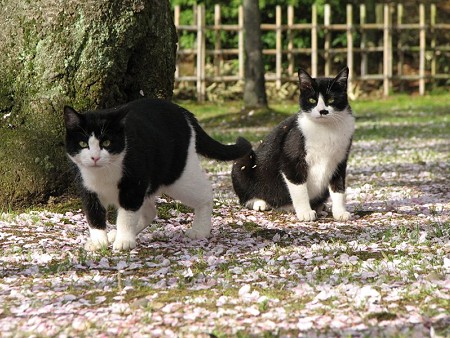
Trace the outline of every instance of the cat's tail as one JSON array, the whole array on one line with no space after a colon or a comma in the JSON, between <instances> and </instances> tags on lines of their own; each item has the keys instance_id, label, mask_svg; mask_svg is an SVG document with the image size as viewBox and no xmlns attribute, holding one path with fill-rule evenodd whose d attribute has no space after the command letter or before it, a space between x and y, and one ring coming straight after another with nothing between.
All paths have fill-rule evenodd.
<instances>
[{"instance_id":1,"label":"cat's tail","mask_svg":"<svg viewBox=\"0 0 450 338\"><path fill-rule=\"evenodd\" d=\"M231 176L234 190L239 199L240 203L243 205L254 197L258 184L255 175L257 170L256 159L256 153L252 150L244 156L238 159L233 163Z\"/></svg>"},{"instance_id":2,"label":"cat's tail","mask_svg":"<svg viewBox=\"0 0 450 338\"><path fill-rule=\"evenodd\" d=\"M222 161L228 161L237 159L242 157L252 151L252 146L249 141L242 137L238 137L235 144L227 145L221 143L217 141L211 137L203 130L196 120L193 124L194 129L196 133L196 149L199 154L206 157Z\"/></svg>"}]
</instances>

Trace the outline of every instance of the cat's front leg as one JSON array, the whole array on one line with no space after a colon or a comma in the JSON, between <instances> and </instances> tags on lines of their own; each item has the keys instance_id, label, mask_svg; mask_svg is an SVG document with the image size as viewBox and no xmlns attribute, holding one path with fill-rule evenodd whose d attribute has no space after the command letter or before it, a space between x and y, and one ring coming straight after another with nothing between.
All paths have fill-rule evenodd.
<instances>
[{"instance_id":1,"label":"cat's front leg","mask_svg":"<svg viewBox=\"0 0 450 338\"><path fill-rule=\"evenodd\" d=\"M90 238L87 241L84 246L85 250L90 251L95 251L108 247L109 242L108 240L108 236L106 231L107 230L91 228L90 226L89 230L90 234Z\"/></svg>"},{"instance_id":2,"label":"cat's front leg","mask_svg":"<svg viewBox=\"0 0 450 338\"><path fill-rule=\"evenodd\" d=\"M119 185L119 206L116 224L117 228L113 245L113 250L130 250L136 248L136 237L143 227L140 230L138 223L141 216L145 198L145 192L148 186L148 182L134 179L129 175L123 177Z\"/></svg>"},{"instance_id":3,"label":"cat's front leg","mask_svg":"<svg viewBox=\"0 0 450 338\"><path fill-rule=\"evenodd\" d=\"M150 225L156 216L155 196L150 196L145 199L143 205L140 210L139 220L137 225L136 232L136 236L148 226ZM107 233L109 243L112 243L116 240L117 230L114 229Z\"/></svg>"},{"instance_id":4,"label":"cat's front leg","mask_svg":"<svg viewBox=\"0 0 450 338\"><path fill-rule=\"evenodd\" d=\"M108 246L108 239L106 231L106 209L102 205L99 200L97 195L86 190L83 193L82 198L83 206L89 226L90 237L85 244L84 248L89 251L95 251Z\"/></svg>"},{"instance_id":5,"label":"cat's front leg","mask_svg":"<svg viewBox=\"0 0 450 338\"><path fill-rule=\"evenodd\" d=\"M294 209L296 213L297 217L300 221L313 221L317 219L317 215L316 211L312 209L310 205L310 201L306 182L301 184L297 184L293 183L284 175L283 175L288 188L289 193L293 204Z\"/></svg>"},{"instance_id":6,"label":"cat's front leg","mask_svg":"<svg viewBox=\"0 0 450 338\"><path fill-rule=\"evenodd\" d=\"M136 248L137 225L140 215L138 211L133 211L124 209L121 206L118 210L117 223L116 221L117 229L113 245L113 250L130 250Z\"/></svg>"},{"instance_id":7,"label":"cat's front leg","mask_svg":"<svg viewBox=\"0 0 450 338\"><path fill-rule=\"evenodd\" d=\"M346 221L351 218L351 214L346 210L345 195L345 187L346 165L346 160L339 164L330 182L329 189L330 195L332 202L332 210L333 218L340 221Z\"/></svg>"},{"instance_id":8,"label":"cat's front leg","mask_svg":"<svg viewBox=\"0 0 450 338\"><path fill-rule=\"evenodd\" d=\"M342 221L346 221L350 219L351 217L351 213L346 210L345 201L345 193L341 192L333 192L330 188L330 194L332 202L332 210L333 218L336 220Z\"/></svg>"}]
</instances>

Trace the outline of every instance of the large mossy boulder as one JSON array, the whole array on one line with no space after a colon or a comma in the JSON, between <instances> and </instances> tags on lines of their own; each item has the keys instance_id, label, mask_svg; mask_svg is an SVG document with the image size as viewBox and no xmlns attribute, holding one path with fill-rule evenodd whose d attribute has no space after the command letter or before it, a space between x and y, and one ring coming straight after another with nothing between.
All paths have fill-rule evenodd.
<instances>
[{"instance_id":1,"label":"large mossy boulder","mask_svg":"<svg viewBox=\"0 0 450 338\"><path fill-rule=\"evenodd\" d=\"M0 210L17 205L23 205L44 201L50 196L60 194L68 188L72 179L63 147L64 134L62 114L63 105L68 104L81 110L109 107L144 96L151 97L170 98L173 90L177 38L171 12L169 0L98 0L94 1L16 0L2 0L0 10Z\"/></svg>"}]
</instances>

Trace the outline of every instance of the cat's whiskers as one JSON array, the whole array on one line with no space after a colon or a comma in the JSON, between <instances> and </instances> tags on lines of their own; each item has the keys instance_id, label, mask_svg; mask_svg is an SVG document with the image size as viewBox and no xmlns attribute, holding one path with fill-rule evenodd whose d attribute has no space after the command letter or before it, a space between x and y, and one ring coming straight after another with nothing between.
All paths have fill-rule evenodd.
<instances>
[{"instance_id":1,"label":"cat's whiskers","mask_svg":"<svg viewBox=\"0 0 450 338\"><path fill-rule=\"evenodd\" d=\"M122 161L113 160L113 161L108 162L108 164L103 167L107 172L110 176L111 175L117 171L114 169L120 168L122 173L124 173L127 171L123 168L122 164ZM121 163L118 163L119 162Z\"/></svg>"},{"instance_id":2,"label":"cat's whiskers","mask_svg":"<svg viewBox=\"0 0 450 338\"><path fill-rule=\"evenodd\" d=\"M334 118L336 122L336 124L344 125L348 123L348 118L347 113L343 111L344 112L339 112L338 114L334 115Z\"/></svg>"},{"instance_id":3,"label":"cat's whiskers","mask_svg":"<svg viewBox=\"0 0 450 338\"><path fill-rule=\"evenodd\" d=\"M333 82L331 81L329 81L327 85L327 88L325 94L328 95L331 89L332 85Z\"/></svg>"},{"instance_id":4,"label":"cat's whiskers","mask_svg":"<svg viewBox=\"0 0 450 338\"><path fill-rule=\"evenodd\" d=\"M343 123L345 120L344 116L339 112L340 113L335 113L331 115L330 114L330 119L333 124L336 125Z\"/></svg>"},{"instance_id":5,"label":"cat's whiskers","mask_svg":"<svg viewBox=\"0 0 450 338\"><path fill-rule=\"evenodd\" d=\"M88 132L84 128L80 126L81 131L83 132L84 136L86 136L86 138L89 138L90 136Z\"/></svg>"},{"instance_id":6,"label":"cat's whiskers","mask_svg":"<svg viewBox=\"0 0 450 338\"><path fill-rule=\"evenodd\" d=\"M106 128L105 124L103 124L101 125L100 134L103 135L106 129Z\"/></svg>"}]
</instances>

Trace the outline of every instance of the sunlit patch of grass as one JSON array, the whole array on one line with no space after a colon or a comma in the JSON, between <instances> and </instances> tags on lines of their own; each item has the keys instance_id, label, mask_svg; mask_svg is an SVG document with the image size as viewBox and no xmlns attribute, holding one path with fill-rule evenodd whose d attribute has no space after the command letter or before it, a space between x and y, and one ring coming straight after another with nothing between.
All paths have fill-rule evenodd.
<instances>
[{"instance_id":1,"label":"sunlit patch of grass","mask_svg":"<svg viewBox=\"0 0 450 338\"><path fill-rule=\"evenodd\" d=\"M165 203L157 203L157 214L158 218L164 219L166 220L171 218L174 217L174 213L193 213L193 209L179 202L169 198L169 201Z\"/></svg>"},{"instance_id":2,"label":"sunlit patch of grass","mask_svg":"<svg viewBox=\"0 0 450 338\"><path fill-rule=\"evenodd\" d=\"M229 226L234 229L246 229L244 230L251 233L253 232L262 230L261 226L255 222L247 221L240 225L236 223L230 223Z\"/></svg>"},{"instance_id":3,"label":"sunlit patch of grass","mask_svg":"<svg viewBox=\"0 0 450 338\"><path fill-rule=\"evenodd\" d=\"M429 225L430 232L429 233L430 239L435 238L449 238L450 240L450 221L446 221L442 222L438 221L439 222L434 222Z\"/></svg>"},{"instance_id":4,"label":"sunlit patch of grass","mask_svg":"<svg viewBox=\"0 0 450 338\"><path fill-rule=\"evenodd\" d=\"M396 319L397 317L398 319L398 315L394 313L385 311L381 311L383 312L379 312L369 313L366 317L366 319L370 320L371 319L375 319L379 322L386 321L391 321Z\"/></svg>"},{"instance_id":5,"label":"sunlit patch of grass","mask_svg":"<svg viewBox=\"0 0 450 338\"><path fill-rule=\"evenodd\" d=\"M441 94L421 97L417 96L413 97L406 95L396 95L380 100L373 100L361 99L351 102L357 121L357 127L354 140L376 140L407 137L434 137L438 136L449 137L442 125L450 125L450 109L448 105L448 95ZM255 111L243 111L240 103L232 102L219 106L212 104L198 105L193 102L185 104L195 112L200 122L212 136L223 142L233 142L237 136L243 136L255 143L264 138L271 128L287 117L296 113L299 109L297 102L289 102L281 104L274 103L270 105L270 109ZM218 127L227 131L217 132ZM416 131L420 127L420 134Z\"/></svg>"}]
</instances>

